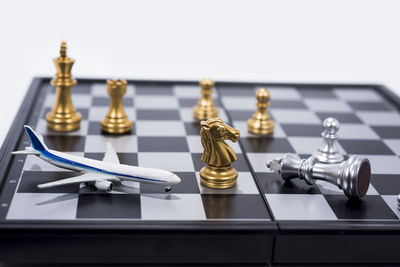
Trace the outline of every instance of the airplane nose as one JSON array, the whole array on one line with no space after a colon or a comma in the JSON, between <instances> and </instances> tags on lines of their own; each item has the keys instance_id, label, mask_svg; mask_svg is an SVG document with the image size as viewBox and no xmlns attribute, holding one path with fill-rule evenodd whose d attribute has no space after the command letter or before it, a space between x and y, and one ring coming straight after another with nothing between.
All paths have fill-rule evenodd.
<instances>
[{"instance_id":1,"label":"airplane nose","mask_svg":"<svg viewBox=\"0 0 400 267\"><path fill-rule=\"evenodd\" d=\"M171 182L175 184L177 184L181 182L181 180L177 175L173 174L171 177Z\"/></svg>"}]
</instances>

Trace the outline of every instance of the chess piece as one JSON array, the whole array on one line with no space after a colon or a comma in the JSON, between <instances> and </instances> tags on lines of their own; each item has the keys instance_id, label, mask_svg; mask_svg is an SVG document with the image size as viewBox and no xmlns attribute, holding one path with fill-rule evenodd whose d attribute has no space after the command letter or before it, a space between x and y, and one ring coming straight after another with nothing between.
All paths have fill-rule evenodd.
<instances>
[{"instance_id":1,"label":"chess piece","mask_svg":"<svg viewBox=\"0 0 400 267\"><path fill-rule=\"evenodd\" d=\"M204 151L201 160L207 165L200 170L200 178L201 182L204 186L216 189L224 189L232 187L236 184L238 174L231 164L238 159L232 149L224 140L230 140L233 142L237 142L240 136L240 131L227 125L219 118L213 118L206 121L201 121L201 127L200 131L201 141Z\"/></svg>"},{"instance_id":2,"label":"chess piece","mask_svg":"<svg viewBox=\"0 0 400 267\"><path fill-rule=\"evenodd\" d=\"M337 134L340 125L338 120L334 118L326 118L323 123L324 130L322 133L323 141L320 147L313 155L322 163L328 163L326 164L334 163L338 163L343 161L344 159L343 155L339 153L338 147Z\"/></svg>"},{"instance_id":3,"label":"chess piece","mask_svg":"<svg viewBox=\"0 0 400 267\"><path fill-rule=\"evenodd\" d=\"M269 104L270 98L270 94L268 90L264 88L260 88L256 93L257 103L257 111L253 115L247 122L248 128L249 133L260 135L267 135L273 133L274 127L274 123L271 119L267 111Z\"/></svg>"},{"instance_id":4,"label":"chess piece","mask_svg":"<svg viewBox=\"0 0 400 267\"><path fill-rule=\"evenodd\" d=\"M202 95L196 106L193 108L194 118L200 120L206 120L211 118L215 118L218 114L218 110L215 106L213 101L211 97L212 91L213 86L214 88L214 82L210 79L207 78L200 81L200 85L202 89L201 92Z\"/></svg>"},{"instance_id":5,"label":"chess piece","mask_svg":"<svg viewBox=\"0 0 400 267\"><path fill-rule=\"evenodd\" d=\"M122 99L127 90L127 82L124 80L107 80L107 91L110 96L110 103L109 110L106 116L101 123L101 127L103 132L111 134L120 134L129 132L132 128L133 123L127 116L125 112Z\"/></svg>"},{"instance_id":6,"label":"chess piece","mask_svg":"<svg viewBox=\"0 0 400 267\"><path fill-rule=\"evenodd\" d=\"M312 156L307 159L301 159L295 154L288 153L282 159L275 159L267 163L267 167L272 170L275 174L279 174L286 181L296 178L304 179L307 184L313 185L318 180L326 181L336 185L344 192L347 197L354 198L363 197L366 193L370 184L371 168L369 160L358 156L352 156L348 159L339 163L332 164L320 163L318 159L314 156Z\"/></svg>"},{"instance_id":7,"label":"chess piece","mask_svg":"<svg viewBox=\"0 0 400 267\"><path fill-rule=\"evenodd\" d=\"M73 131L79 129L82 116L75 109L72 103L71 94L71 87L77 84L77 81L72 77L71 72L72 67L75 61L67 56L67 44L63 40L60 50L60 57L53 59L56 69L56 75L51 81L51 85L56 86L56 101L51 111L46 115L46 119L48 128L54 131L65 132Z\"/></svg>"}]
</instances>

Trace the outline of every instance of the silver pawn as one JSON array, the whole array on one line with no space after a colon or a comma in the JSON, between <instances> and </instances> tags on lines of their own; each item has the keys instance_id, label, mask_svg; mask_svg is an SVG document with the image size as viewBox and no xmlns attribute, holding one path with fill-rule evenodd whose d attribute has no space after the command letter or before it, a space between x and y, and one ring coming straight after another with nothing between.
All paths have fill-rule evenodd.
<instances>
[{"instance_id":1,"label":"silver pawn","mask_svg":"<svg viewBox=\"0 0 400 267\"><path fill-rule=\"evenodd\" d=\"M267 163L267 167L275 173L281 175L284 180L287 181L291 179L298 178L305 180L306 183L311 185L315 184L316 180L322 180L336 185L341 189L347 197L356 198L363 197L367 191L370 183L371 169L369 160L358 156L351 156L348 160L333 164L320 163L318 159L314 156L312 156L307 159L301 159L295 154L288 153L283 158L273 160Z\"/></svg>"},{"instance_id":2,"label":"silver pawn","mask_svg":"<svg viewBox=\"0 0 400 267\"><path fill-rule=\"evenodd\" d=\"M318 159L319 162L329 164L342 162L344 159L343 155L339 151L338 147L337 135L340 125L338 120L334 118L326 118L323 123L324 130L322 133L323 141L319 149L312 154Z\"/></svg>"}]
</instances>

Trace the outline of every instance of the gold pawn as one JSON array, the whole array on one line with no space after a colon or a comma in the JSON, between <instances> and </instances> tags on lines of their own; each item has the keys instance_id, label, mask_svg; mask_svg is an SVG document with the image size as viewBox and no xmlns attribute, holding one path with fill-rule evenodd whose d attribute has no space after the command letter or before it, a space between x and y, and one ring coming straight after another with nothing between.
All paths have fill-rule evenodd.
<instances>
[{"instance_id":1,"label":"gold pawn","mask_svg":"<svg viewBox=\"0 0 400 267\"><path fill-rule=\"evenodd\" d=\"M261 88L256 92L257 104L257 111L253 115L247 122L248 128L249 133L260 135L267 135L273 133L274 129L274 123L271 119L267 111L268 106L269 108L270 95L269 91L265 88Z\"/></svg>"},{"instance_id":2,"label":"gold pawn","mask_svg":"<svg viewBox=\"0 0 400 267\"><path fill-rule=\"evenodd\" d=\"M107 133L114 134L120 134L125 133L131 131L133 123L127 116L125 112L122 99L127 90L127 82L124 80L107 80L107 91L110 96L110 105L109 110L105 118L101 121L101 125L102 131Z\"/></svg>"},{"instance_id":3,"label":"gold pawn","mask_svg":"<svg viewBox=\"0 0 400 267\"><path fill-rule=\"evenodd\" d=\"M213 80L212 80L208 78L200 80L201 92L202 95L196 106L193 108L194 118L198 120L204 120L212 118L215 118L218 114L218 110L215 106L213 101L211 97L212 91L213 86L214 88L214 84Z\"/></svg>"},{"instance_id":4,"label":"gold pawn","mask_svg":"<svg viewBox=\"0 0 400 267\"><path fill-rule=\"evenodd\" d=\"M76 111L72 103L71 94L71 87L77 84L77 81L72 77L71 72L72 67L75 61L67 56L67 45L65 41L62 41L60 49L60 57L53 59L56 69L56 75L51 81L51 85L56 86L56 101L51 111L46 115L46 119L48 128L54 131L67 132L79 129L80 123L82 117L80 113Z\"/></svg>"}]
</instances>

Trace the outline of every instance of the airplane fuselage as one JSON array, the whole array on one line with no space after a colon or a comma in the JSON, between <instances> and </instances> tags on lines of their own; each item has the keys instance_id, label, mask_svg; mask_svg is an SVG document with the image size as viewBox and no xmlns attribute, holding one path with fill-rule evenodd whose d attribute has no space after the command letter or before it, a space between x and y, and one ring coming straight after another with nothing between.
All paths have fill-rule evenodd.
<instances>
[{"instance_id":1,"label":"airplane fuselage","mask_svg":"<svg viewBox=\"0 0 400 267\"><path fill-rule=\"evenodd\" d=\"M121 180L125 180L148 183L161 184L167 186L176 184L180 182L180 179L173 173L165 170L132 166L128 165L102 161L86 158L49 149L41 152L37 156L43 160L53 165L66 169L81 172L91 172L100 173L106 175L115 176Z\"/></svg>"}]
</instances>

